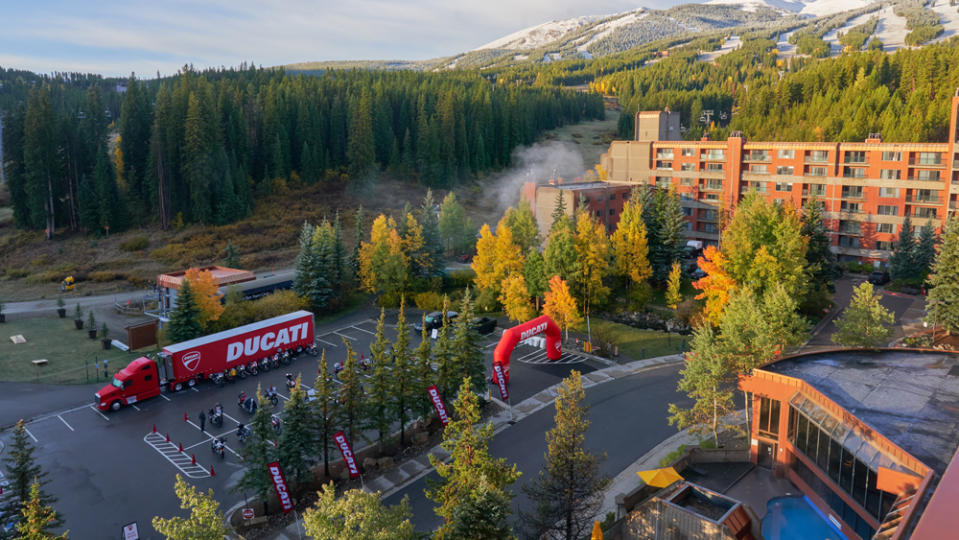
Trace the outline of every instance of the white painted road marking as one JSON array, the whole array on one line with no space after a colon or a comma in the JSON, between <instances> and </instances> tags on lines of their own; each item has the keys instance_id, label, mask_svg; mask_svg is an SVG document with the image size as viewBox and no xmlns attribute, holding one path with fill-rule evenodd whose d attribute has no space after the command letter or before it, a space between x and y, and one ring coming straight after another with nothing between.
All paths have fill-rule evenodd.
<instances>
[{"instance_id":1,"label":"white painted road marking","mask_svg":"<svg viewBox=\"0 0 959 540\"><path fill-rule=\"evenodd\" d=\"M169 402L172 400L166 396L165 395L161 393L162 394L159 394L162 398Z\"/></svg>"},{"instance_id":2,"label":"white painted road marking","mask_svg":"<svg viewBox=\"0 0 959 540\"><path fill-rule=\"evenodd\" d=\"M71 431L75 431L74 428L62 418L62 416L58 415L57 414L57 418L59 418Z\"/></svg>"},{"instance_id":3,"label":"white painted road marking","mask_svg":"<svg viewBox=\"0 0 959 540\"><path fill-rule=\"evenodd\" d=\"M358 338L353 337L343 334L339 332L333 332L333 334L335 334L347 339L347 340L354 341L358 340Z\"/></svg>"},{"instance_id":4,"label":"white painted road marking","mask_svg":"<svg viewBox=\"0 0 959 540\"><path fill-rule=\"evenodd\" d=\"M140 411L141 409L135 404L132 403L130 404L135 410Z\"/></svg>"},{"instance_id":5,"label":"white painted road marking","mask_svg":"<svg viewBox=\"0 0 959 540\"><path fill-rule=\"evenodd\" d=\"M318 338L316 338L315 341L317 341L333 347L338 347L338 345L322 339Z\"/></svg>"},{"instance_id":6,"label":"white painted road marking","mask_svg":"<svg viewBox=\"0 0 959 540\"><path fill-rule=\"evenodd\" d=\"M38 442L37 438L25 427L24 429L27 434L32 438L35 443Z\"/></svg>"},{"instance_id":7,"label":"white painted road marking","mask_svg":"<svg viewBox=\"0 0 959 540\"><path fill-rule=\"evenodd\" d=\"M352 328L371 335L376 335L375 332L373 332L360 328L356 326L352 326L347 328Z\"/></svg>"},{"instance_id":8,"label":"white painted road marking","mask_svg":"<svg viewBox=\"0 0 959 540\"><path fill-rule=\"evenodd\" d=\"M105 420L109 421L110 419L104 414L100 411L96 409L93 405L90 405L89 408L99 415Z\"/></svg>"},{"instance_id":9,"label":"white painted road marking","mask_svg":"<svg viewBox=\"0 0 959 540\"><path fill-rule=\"evenodd\" d=\"M166 459L185 475L190 478L205 478L210 476L209 471L200 465L192 463L193 458L179 451L179 446L172 442L167 442L165 436L150 431L143 439L146 443L157 451Z\"/></svg>"}]
</instances>

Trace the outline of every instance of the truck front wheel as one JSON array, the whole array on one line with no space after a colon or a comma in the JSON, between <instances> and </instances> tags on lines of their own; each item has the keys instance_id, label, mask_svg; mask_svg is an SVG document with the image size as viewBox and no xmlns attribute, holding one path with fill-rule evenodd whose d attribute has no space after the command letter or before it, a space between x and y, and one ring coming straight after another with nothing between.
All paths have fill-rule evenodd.
<instances>
[{"instance_id":1,"label":"truck front wheel","mask_svg":"<svg viewBox=\"0 0 959 540\"><path fill-rule=\"evenodd\" d=\"M111 402L110 409L115 412L118 411L122 408L122 402L118 400Z\"/></svg>"}]
</instances>

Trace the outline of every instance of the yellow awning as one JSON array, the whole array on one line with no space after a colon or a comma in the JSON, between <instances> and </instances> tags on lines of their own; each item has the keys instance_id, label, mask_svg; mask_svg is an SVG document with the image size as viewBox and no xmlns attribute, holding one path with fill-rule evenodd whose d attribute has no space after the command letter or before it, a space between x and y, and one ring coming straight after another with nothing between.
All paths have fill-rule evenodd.
<instances>
[{"instance_id":1,"label":"yellow awning","mask_svg":"<svg viewBox=\"0 0 959 540\"><path fill-rule=\"evenodd\" d=\"M637 473L646 484L653 487L663 488L683 479L671 466L664 468L656 469L645 471L638 471Z\"/></svg>"}]
</instances>

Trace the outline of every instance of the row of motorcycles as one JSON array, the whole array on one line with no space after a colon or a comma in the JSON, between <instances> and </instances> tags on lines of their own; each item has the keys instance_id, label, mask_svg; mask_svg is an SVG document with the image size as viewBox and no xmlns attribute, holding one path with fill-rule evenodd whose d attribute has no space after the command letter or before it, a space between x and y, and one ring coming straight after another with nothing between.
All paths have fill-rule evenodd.
<instances>
[{"instance_id":1,"label":"row of motorcycles","mask_svg":"<svg viewBox=\"0 0 959 540\"><path fill-rule=\"evenodd\" d=\"M252 416L257 410L257 401L254 396L248 396L245 391L238 395L238 406ZM222 406L218 403L209 410L209 418L211 425L222 428L224 416ZM214 454L218 455L221 460L225 458L226 442L226 436L218 437L211 439L211 448ZM236 435L240 444L245 444L251 433L250 428L241 422L237 422ZM266 397L274 408L279 403L279 395L275 387L271 385L267 391ZM278 437L281 430L281 422L279 418L271 415L271 424ZM295 381L291 372L286 374L288 388L295 386Z\"/></svg>"},{"instance_id":2,"label":"row of motorcycles","mask_svg":"<svg viewBox=\"0 0 959 540\"><path fill-rule=\"evenodd\" d=\"M211 381L219 387L224 386L227 382L231 383L238 379L245 379L250 376L255 376L260 373L279 368L280 365L289 365L295 354L306 352L314 356L318 356L318 350L315 344L311 344L305 347L299 347L295 351L291 349L283 350L278 350L275 354L251 362L247 364L235 367L226 372L214 373L211 377Z\"/></svg>"}]
</instances>

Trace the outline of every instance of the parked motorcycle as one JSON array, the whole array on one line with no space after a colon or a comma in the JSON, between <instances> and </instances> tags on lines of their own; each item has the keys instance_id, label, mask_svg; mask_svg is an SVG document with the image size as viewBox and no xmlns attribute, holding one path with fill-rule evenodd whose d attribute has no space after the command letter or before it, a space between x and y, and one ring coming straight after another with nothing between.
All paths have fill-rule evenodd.
<instances>
[{"instance_id":1,"label":"parked motorcycle","mask_svg":"<svg viewBox=\"0 0 959 540\"><path fill-rule=\"evenodd\" d=\"M238 423L237 426L236 434L240 443L245 444L247 439L251 434L250 429L242 423Z\"/></svg>"},{"instance_id":2,"label":"parked motorcycle","mask_svg":"<svg viewBox=\"0 0 959 540\"><path fill-rule=\"evenodd\" d=\"M216 438L212 439L211 444L211 448L214 454L218 455L221 460L225 459L225 437L223 438Z\"/></svg>"},{"instance_id":3,"label":"parked motorcycle","mask_svg":"<svg viewBox=\"0 0 959 540\"><path fill-rule=\"evenodd\" d=\"M279 352L277 352L277 353L269 357L270 365L271 369L275 369L279 368L280 364L280 356L281 356Z\"/></svg>"},{"instance_id":4,"label":"parked motorcycle","mask_svg":"<svg viewBox=\"0 0 959 540\"><path fill-rule=\"evenodd\" d=\"M288 389L288 390L292 390L296 385L296 381L293 375L293 374L289 372L285 374L286 380L286 385Z\"/></svg>"},{"instance_id":5,"label":"parked motorcycle","mask_svg":"<svg viewBox=\"0 0 959 540\"><path fill-rule=\"evenodd\" d=\"M259 371L265 372L269 371L271 366L271 362L269 357L265 357L260 359L258 363L258 367Z\"/></svg>"},{"instance_id":6,"label":"parked motorcycle","mask_svg":"<svg viewBox=\"0 0 959 540\"><path fill-rule=\"evenodd\" d=\"M237 377L242 380L242 379L246 379L249 375L249 374L246 369L246 366L241 366L238 368L236 368Z\"/></svg>"},{"instance_id":7,"label":"parked motorcycle","mask_svg":"<svg viewBox=\"0 0 959 540\"><path fill-rule=\"evenodd\" d=\"M249 375L255 376L259 373L256 361L251 361L246 367L246 371L247 371Z\"/></svg>"},{"instance_id":8,"label":"parked motorcycle","mask_svg":"<svg viewBox=\"0 0 959 540\"><path fill-rule=\"evenodd\" d=\"M272 424L273 427L276 433L279 434L281 430L281 421L275 416L273 416L271 420Z\"/></svg>"},{"instance_id":9,"label":"parked motorcycle","mask_svg":"<svg viewBox=\"0 0 959 540\"><path fill-rule=\"evenodd\" d=\"M292 359L292 354L290 350L284 350L286 351L282 351L280 360L283 364L284 365L288 365L291 363Z\"/></svg>"},{"instance_id":10,"label":"parked motorcycle","mask_svg":"<svg viewBox=\"0 0 959 540\"><path fill-rule=\"evenodd\" d=\"M271 385L267 391L266 397L270 402L273 407L277 406L279 398L275 386Z\"/></svg>"},{"instance_id":11,"label":"parked motorcycle","mask_svg":"<svg viewBox=\"0 0 959 540\"><path fill-rule=\"evenodd\" d=\"M217 427L221 427L223 423L223 413L221 405L218 404L209 410L209 418L211 425Z\"/></svg>"},{"instance_id":12,"label":"parked motorcycle","mask_svg":"<svg viewBox=\"0 0 959 540\"><path fill-rule=\"evenodd\" d=\"M319 352L317 347L315 343L311 343L311 344L307 346L306 351L311 355L315 357L318 356Z\"/></svg>"},{"instance_id":13,"label":"parked motorcycle","mask_svg":"<svg viewBox=\"0 0 959 540\"><path fill-rule=\"evenodd\" d=\"M257 407L257 401L254 396L249 396L244 392L240 392L238 399L238 406L244 411L251 415L255 414Z\"/></svg>"},{"instance_id":14,"label":"parked motorcycle","mask_svg":"<svg viewBox=\"0 0 959 540\"><path fill-rule=\"evenodd\" d=\"M226 381L223 373L214 373L211 377L211 381L218 387L223 387Z\"/></svg>"}]
</instances>

